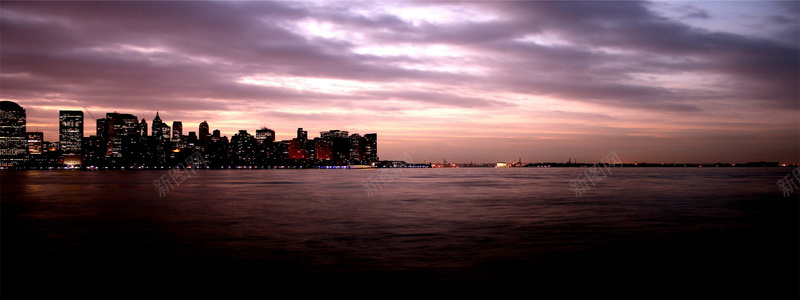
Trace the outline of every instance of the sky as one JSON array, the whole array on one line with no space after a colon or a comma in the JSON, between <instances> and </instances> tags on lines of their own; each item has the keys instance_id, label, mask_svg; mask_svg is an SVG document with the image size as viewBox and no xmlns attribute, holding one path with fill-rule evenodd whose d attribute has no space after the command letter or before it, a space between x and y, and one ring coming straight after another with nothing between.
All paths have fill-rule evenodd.
<instances>
[{"instance_id":1,"label":"sky","mask_svg":"<svg viewBox=\"0 0 800 300\"><path fill-rule=\"evenodd\" d=\"M314 138L322 131L336 129L362 134L377 133L380 159L392 159L406 152L413 161L494 163L499 161L548 162L596 162L613 151L625 162L740 162L757 161L800 162L800 1L733 1L563 1L465 1L374 1L116 2L69 1L63 2L0 2L0 100L14 101L27 110L27 131L42 131L46 141L58 141L58 110L84 110L86 136L95 134L95 118L110 112L130 113L151 122L157 111L164 122L182 121L185 135L204 121L228 137L243 129L251 133L263 126L276 130L277 139L292 139L300 126Z\"/></svg>"}]
</instances>

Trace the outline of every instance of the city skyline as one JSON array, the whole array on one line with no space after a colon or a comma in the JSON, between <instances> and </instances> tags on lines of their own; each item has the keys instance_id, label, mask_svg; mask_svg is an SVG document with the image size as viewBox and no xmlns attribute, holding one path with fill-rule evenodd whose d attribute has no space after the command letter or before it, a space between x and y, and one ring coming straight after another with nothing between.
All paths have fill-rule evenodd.
<instances>
[{"instance_id":1,"label":"city skyline","mask_svg":"<svg viewBox=\"0 0 800 300\"><path fill-rule=\"evenodd\" d=\"M27 131L27 114L25 108L12 101L0 101L0 168L24 168L41 169L64 168L68 169L147 168L163 168L194 154L211 162L207 166L218 169L229 168L309 168L351 167L359 168L384 167L397 162L379 161L377 150L377 133L358 134L336 129L320 132L319 137L310 138L307 131L297 127L295 138L277 141L275 131L265 127L257 129L254 136L245 129L240 130L230 138L221 135L219 129L209 133L209 124L205 121L198 124L198 131L189 130L184 134L182 121L172 121L172 128L164 122L157 112L150 127L144 118L140 118L132 114L113 112L106 113L104 118L95 119L95 134L82 137L84 117L81 111L59 110L59 139L55 142L44 139L43 132Z\"/></svg>"},{"instance_id":2,"label":"city skyline","mask_svg":"<svg viewBox=\"0 0 800 300\"><path fill-rule=\"evenodd\" d=\"M261 162L265 166L278 166L288 161L323 163L322 166L332 163L339 165L362 162L381 164L377 151L377 133L364 134L365 142L360 134L336 129L318 132L320 137L309 139L307 130L297 128L295 137L286 139L276 139L277 135L275 131L263 126L252 134L245 129L241 129L230 138L216 129L212 132L207 121L199 122L197 131L186 130L186 134L176 134L182 131L182 121L173 121L173 126L169 126L160 117L158 112L149 124L144 117L116 112L107 112L105 118L95 119L97 135L87 135L81 138L76 138L77 124L85 124L84 116L81 111L59 110L59 140L55 142L45 139L43 132L27 131L27 142L21 139L19 148L28 149L29 156L26 168L32 167L39 168L38 164L67 167L77 166L86 167L84 160L94 151L81 148L93 145L99 141L109 146L107 155L117 154L130 145L120 139L108 138L115 130L111 130L112 119L123 119L123 125L115 127L117 131L122 131L124 136L135 134L138 141L153 143L151 138L160 136L154 140L163 141L162 151L169 152L176 149L199 151L207 156L211 155L205 151L211 148L212 142L222 141L226 145L242 138L252 139L254 145L272 145L262 149L270 154L254 154L254 158L264 155ZM505 167L585 167L591 164L570 157L566 163L554 161L527 161L523 164L521 156L518 161L480 162L425 161L421 165L437 167L484 167L488 166ZM0 119L0 128L3 132L0 136L0 141L9 147L0 147L4 151L16 152L13 138L19 130L26 131L25 109L16 103L8 101L0 101L3 115ZM791 166L798 164L776 161L759 160L744 162L675 162L665 163L638 161L619 162L623 165L650 167L691 166L730 167L734 166L763 167ZM48 152L46 145L56 145L58 156L63 163L52 161L58 157L36 156ZM354 143L336 151L332 138L351 139ZM237 150L225 146L227 156L236 155ZM283 159L271 154L283 146ZM272 164L264 159L274 162L276 158L280 160L280 164ZM367 148L358 144L369 141ZM4 158L13 161L12 155ZM384 159L385 164L393 161ZM337 151L345 151L340 154L333 153ZM344 155L337 160L336 155ZM147 152L147 156L156 154ZM320 146L324 150L320 154ZM353 161L348 162L346 156Z\"/></svg>"},{"instance_id":3,"label":"city skyline","mask_svg":"<svg viewBox=\"0 0 800 300\"><path fill-rule=\"evenodd\" d=\"M588 163L614 150L625 162L743 162L759 160L800 163L800 96L798 71L800 6L797 2L637 2L415 2L274 2L135 2L1 3L0 100L16 102L27 110L28 131L43 132L45 141L59 141L59 110L84 112L83 136L94 133L95 118L114 111L144 117L151 126L157 111L168 126L180 120L185 136L203 121L230 138L240 130L253 132L265 126L275 131L276 140L290 140L299 126L313 132L345 127L353 132L381 132L381 157L394 157L405 151L420 161L481 162L512 161L538 162L576 160Z\"/></svg>"}]
</instances>

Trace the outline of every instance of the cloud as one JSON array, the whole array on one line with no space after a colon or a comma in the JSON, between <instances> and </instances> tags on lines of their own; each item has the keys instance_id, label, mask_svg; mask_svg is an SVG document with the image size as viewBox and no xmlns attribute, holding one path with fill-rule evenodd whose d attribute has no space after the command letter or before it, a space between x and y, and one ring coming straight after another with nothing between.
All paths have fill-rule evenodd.
<instances>
[{"instance_id":1,"label":"cloud","mask_svg":"<svg viewBox=\"0 0 800 300\"><path fill-rule=\"evenodd\" d=\"M633 1L384 2L302 2L278 1L214 2L152 2L3 2L0 18L0 98L37 105L54 102L141 112L259 111L272 118L324 119L329 112L344 109L401 115L419 109L449 109L455 115L494 113L519 117L520 109L535 109L544 101L562 105L548 110L573 112L563 115L564 120L598 108L623 109L651 116L663 114L698 116L729 107L746 107L760 113L798 109L799 59L797 2L768 3L753 10L749 30L720 31L698 26L699 22L724 24L738 21L713 7L690 3L660 6L656 3ZM288 112L299 107L321 111L319 115ZM266 78L267 84L243 83L243 78ZM608 113L608 122L622 122L624 118ZM385 126L404 127L402 117ZM357 121L370 127L368 117L354 117Z\"/></svg>"}]
</instances>

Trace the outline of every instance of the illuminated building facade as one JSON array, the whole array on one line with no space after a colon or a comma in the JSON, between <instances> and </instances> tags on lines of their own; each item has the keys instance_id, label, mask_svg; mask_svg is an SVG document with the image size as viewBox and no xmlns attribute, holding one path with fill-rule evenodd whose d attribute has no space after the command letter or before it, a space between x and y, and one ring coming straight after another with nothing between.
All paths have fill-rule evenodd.
<instances>
[{"instance_id":1,"label":"illuminated building facade","mask_svg":"<svg viewBox=\"0 0 800 300\"><path fill-rule=\"evenodd\" d=\"M15 102L7 101L0 101L0 167L11 167L18 166L23 164L28 153L28 137L26 133L26 113L24 109Z\"/></svg>"},{"instance_id":2,"label":"illuminated building facade","mask_svg":"<svg viewBox=\"0 0 800 300\"><path fill-rule=\"evenodd\" d=\"M3 100L0 106L0 168L51 168L55 166L67 168L170 168L189 155L200 152L212 168L258 168L287 167L291 168L324 167L367 164L377 162L377 136L373 133L364 135L338 130L321 131L320 136L309 140L308 131L298 128L295 137L290 140L276 141L275 131L265 127L259 128L253 136L245 130L239 130L230 140L217 129L210 134L207 120L200 123L198 132L192 131L183 136L182 121L173 121L170 127L157 112L149 127L146 119L130 114L114 112L96 120L95 135L83 137L84 112L72 110L59 110L59 142L45 142L43 132L26 132L26 120L25 109L13 102Z\"/></svg>"},{"instance_id":3,"label":"illuminated building facade","mask_svg":"<svg viewBox=\"0 0 800 300\"><path fill-rule=\"evenodd\" d=\"M82 152L82 143L84 132L84 116L83 111L69 110L59 110L59 142L64 155L80 155Z\"/></svg>"}]
</instances>

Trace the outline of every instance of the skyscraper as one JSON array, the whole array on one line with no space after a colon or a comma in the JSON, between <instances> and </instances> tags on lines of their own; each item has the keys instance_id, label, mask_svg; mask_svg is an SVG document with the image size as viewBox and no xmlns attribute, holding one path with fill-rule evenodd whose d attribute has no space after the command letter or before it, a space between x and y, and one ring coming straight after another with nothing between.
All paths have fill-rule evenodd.
<instances>
[{"instance_id":1,"label":"skyscraper","mask_svg":"<svg viewBox=\"0 0 800 300\"><path fill-rule=\"evenodd\" d=\"M165 123L161 123L159 127L160 127L160 130L159 130L162 142L163 141L170 141L172 136L171 135L171 130L169 125Z\"/></svg>"},{"instance_id":2,"label":"skyscraper","mask_svg":"<svg viewBox=\"0 0 800 300\"><path fill-rule=\"evenodd\" d=\"M261 127L263 128L256 130L256 139L257 141L260 145L267 144L271 143L275 141L275 131L265 127Z\"/></svg>"},{"instance_id":3,"label":"skyscraper","mask_svg":"<svg viewBox=\"0 0 800 300\"><path fill-rule=\"evenodd\" d=\"M141 133L140 124L136 116L129 114L115 113L106 113L107 126L104 124L108 131L107 136L107 149L106 154L113 157L120 157L129 156L135 145L139 142ZM98 136L100 136L100 124L98 121Z\"/></svg>"},{"instance_id":4,"label":"skyscraper","mask_svg":"<svg viewBox=\"0 0 800 300\"><path fill-rule=\"evenodd\" d=\"M83 111L75 110L59 110L59 141L64 155L69 156L80 155L82 151L82 141L84 134L84 128L83 124L84 120L84 116Z\"/></svg>"},{"instance_id":5,"label":"skyscraper","mask_svg":"<svg viewBox=\"0 0 800 300\"><path fill-rule=\"evenodd\" d=\"M0 101L0 167L7 167L19 165L23 163L28 152L28 146L26 130L26 114L24 109L15 102L7 101Z\"/></svg>"},{"instance_id":6,"label":"skyscraper","mask_svg":"<svg viewBox=\"0 0 800 300\"><path fill-rule=\"evenodd\" d=\"M364 143L365 141L364 150L364 154L363 154L365 162L378 162L379 158L377 154L377 133L369 133L364 135Z\"/></svg>"},{"instance_id":7,"label":"skyscraper","mask_svg":"<svg viewBox=\"0 0 800 300\"><path fill-rule=\"evenodd\" d=\"M198 138L199 140L199 144L204 147L208 145L210 137L209 136L209 126L206 120L200 123L199 128L199 134Z\"/></svg>"},{"instance_id":8,"label":"skyscraper","mask_svg":"<svg viewBox=\"0 0 800 300\"><path fill-rule=\"evenodd\" d=\"M148 125L144 117L143 117L140 123L141 136L142 138L146 138L148 135Z\"/></svg>"},{"instance_id":9,"label":"skyscraper","mask_svg":"<svg viewBox=\"0 0 800 300\"><path fill-rule=\"evenodd\" d=\"M366 139L359 134L355 133L349 136L350 142L350 151L349 158L351 162L360 162L364 159L365 141Z\"/></svg>"},{"instance_id":10,"label":"skyscraper","mask_svg":"<svg viewBox=\"0 0 800 300\"><path fill-rule=\"evenodd\" d=\"M246 130L239 130L231 139L230 143L231 151L231 159L234 165L239 166L250 166L256 163L256 146L257 144L254 136L250 135Z\"/></svg>"},{"instance_id":11,"label":"skyscraper","mask_svg":"<svg viewBox=\"0 0 800 300\"><path fill-rule=\"evenodd\" d=\"M173 122L172 133L172 141L175 142L180 142L182 139L183 134L182 133L182 122L180 121L175 121Z\"/></svg>"},{"instance_id":12,"label":"skyscraper","mask_svg":"<svg viewBox=\"0 0 800 300\"><path fill-rule=\"evenodd\" d=\"M27 132L28 153L31 155L39 155L43 153L43 132Z\"/></svg>"},{"instance_id":13,"label":"skyscraper","mask_svg":"<svg viewBox=\"0 0 800 300\"><path fill-rule=\"evenodd\" d=\"M160 117L158 111L152 122L152 136L157 139L161 138L162 134L162 126L161 126L163 123Z\"/></svg>"}]
</instances>

